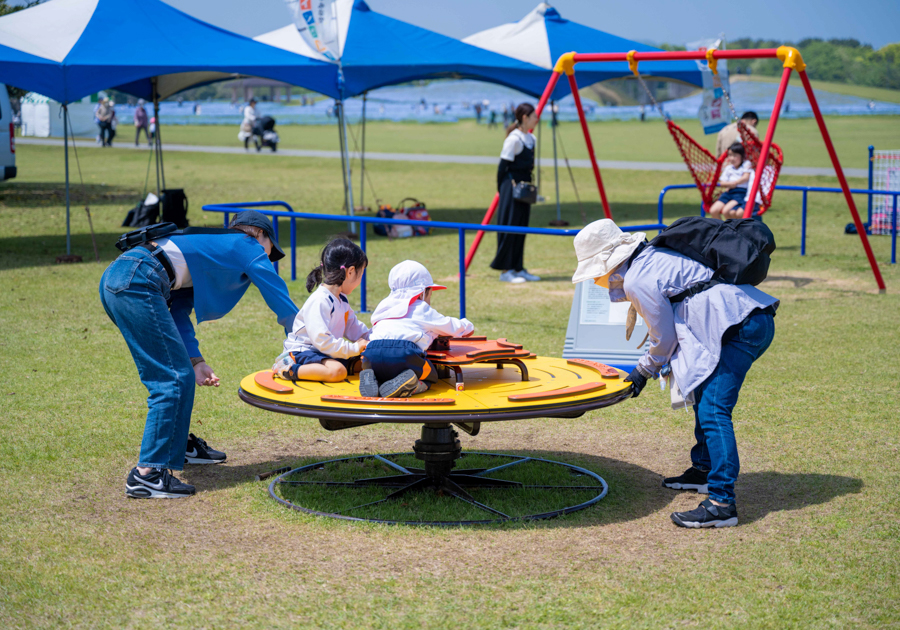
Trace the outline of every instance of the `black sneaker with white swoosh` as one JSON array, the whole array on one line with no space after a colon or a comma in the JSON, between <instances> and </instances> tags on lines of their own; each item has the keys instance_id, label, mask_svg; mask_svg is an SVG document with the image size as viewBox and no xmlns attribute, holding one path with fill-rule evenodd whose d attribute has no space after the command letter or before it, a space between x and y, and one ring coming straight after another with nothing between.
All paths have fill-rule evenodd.
<instances>
[{"instance_id":1,"label":"black sneaker with white swoosh","mask_svg":"<svg viewBox=\"0 0 900 630\"><path fill-rule=\"evenodd\" d=\"M164 498L169 499L190 497L195 494L195 487L182 482L171 474L168 469L154 468L146 475L141 475L134 467L127 476L125 495L132 498Z\"/></svg>"},{"instance_id":2,"label":"black sneaker with white swoosh","mask_svg":"<svg viewBox=\"0 0 900 630\"><path fill-rule=\"evenodd\" d=\"M227 455L210 447L205 440L197 437L192 433L190 433L186 448L185 459L185 464L216 464L225 462Z\"/></svg>"}]
</instances>

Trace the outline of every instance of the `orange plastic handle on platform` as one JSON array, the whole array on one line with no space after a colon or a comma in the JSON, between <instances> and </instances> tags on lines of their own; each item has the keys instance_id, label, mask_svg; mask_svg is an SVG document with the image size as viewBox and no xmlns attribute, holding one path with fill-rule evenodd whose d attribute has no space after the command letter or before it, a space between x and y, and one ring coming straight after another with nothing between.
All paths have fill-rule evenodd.
<instances>
[{"instance_id":1,"label":"orange plastic handle on platform","mask_svg":"<svg viewBox=\"0 0 900 630\"><path fill-rule=\"evenodd\" d=\"M606 384L601 382L592 382L581 385L549 391L511 395L507 397L510 402L522 402L555 398L562 398L604 389L606 388Z\"/></svg>"},{"instance_id":2,"label":"orange plastic handle on platform","mask_svg":"<svg viewBox=\"0 0 900 630\"><path fill-rule=\"evenodd\" d=\"M611 379L615 379L620 378L621 374L616 368L597 362L581 359L568 359L567 364L580 365L593 369L599 373L602 378Z\"/></svg>"},{"instance_id":3,"label":"orange plastic handle on platform","mask_svg":"<svg viewBox=\"0 0 900 630\"><path fill-rule=\"evenodd\" d=\"M294 389L289 386L283 385L275 381L272 372L264 371L256 374L254 380L258 386L279 394L286 394L293 393Z\"/></svg>"}]
</instances>

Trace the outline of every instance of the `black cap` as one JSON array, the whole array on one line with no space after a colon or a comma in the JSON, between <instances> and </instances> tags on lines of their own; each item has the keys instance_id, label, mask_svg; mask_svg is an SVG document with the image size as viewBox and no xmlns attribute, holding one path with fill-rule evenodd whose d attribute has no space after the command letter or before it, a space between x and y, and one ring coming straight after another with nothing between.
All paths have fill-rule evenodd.
<instances>
[{"instance_id":1,"label":"black cap","mask_svg":"<svg viewBox=\"0 0 900 630\"><path fill-rule=\"evenodd\" d=\"M270 261L274 262L284 258L285 254L278 242L275 233L272 223L269 218L260 212L253 210L246 210L238 213L236 215L229 225L230 228L243 225L255 227L262 229L268 237L272 243L272 250L269 256Z\"/></svg>"}]
</instances>

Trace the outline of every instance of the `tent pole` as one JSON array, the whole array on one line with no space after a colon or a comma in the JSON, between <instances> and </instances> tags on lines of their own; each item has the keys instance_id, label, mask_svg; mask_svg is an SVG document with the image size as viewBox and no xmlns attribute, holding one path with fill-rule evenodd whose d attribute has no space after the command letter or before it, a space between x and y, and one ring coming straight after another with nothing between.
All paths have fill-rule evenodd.
<instances>
[{"instance_id":1,"label":"tent pole","mask_svg":"<svg viewBox=\"0 0 900 630\"><path fill-rule=\"evenodd\" d=\"M161 123L158 112L159 107L158 104L158 95L156 89L156 83L154 83L154 94L156 98L155 114L156 116L156 136L159 149L159 156L160 172L162 184L162 190L166 190L166 185L164 167L164 158L161 139Z\"/></svg>"},{"instance_id":2,"label":"tent pole","mask_svg":"<svg viewBox=\"0 0 900 630\"><path fill-rule=\"evenodd\" d=\"M336 110L338 117L338 126L341 161L344 198L344 205L345 209L348 208L347 189L347 170L345 162L346 157L345 154L344 129L341 123L342 119L342 102L336 99L335 104Z\"/></svg>"},{"instance_id":3,"label":"tent pole","mask_svg":"<svg viewBox=\"0 0 900 630\"><path fill-rule=\"evenodd\" d=\"M159 104L157 88L157 77L153 77L151 80L153 95L153 107L155 123L154 136L154 154L156 174L157 184L156 189L158 201L161 194L160 177L159 132L160 125L159 116Z\"/></svg>"},{"instance_id":4,"label":"tent pole","mask_svg":"<svg viewBox=\"0 0 900 630\"><path fill-rule=\"evenodd\" d=\"M63 103L64 133L65 173L66 220L66 254L71 256L70 214L70 197L69 174L68 143L68 124L67 105Z\"/></svg>"},{"instance_id":5,"label":"tent pole","mask_svg":"<svg viewBox=\"0 0 900 630\"><path fill-rule=\"evenodd\" d=\"M561 221L561 206L559 188L558 168L557 145L557 140L556 140L558 120L557 119L557 113L554 101L551 101L551 122L553 142L554 170L556 194L556 199L557 221Z\"/></svg>"},{"instance_id":6,"label":"tent pole","mask_svg":"<svg viewBox=\"0 0 900 630\"><path fill-rule=\"evenodd\" d=\"M365 151L366 129L366 111L367 93L363 93L362 118L361 158L361 172L360 179L361 183L360 188L360 206L362 212L364 207L365 173Z\"/></svg>"},{"instance_id":7,"label":"tent pole","mask_svg":"<svg viewBox=\"0 0 900 630\"><path fill-rule=\"evenodd\" d=\"M350 217L354 216L354 206L352 190L352 176L351 159L347 142L347 135L348 135L345 110L343 102L340 111L341 117L340 122L343 132L343 150L347 156L346 165L347 170L345 179L347 186L347 205ZM355 224L351 221L350 228L351 234L355 234Z\"/></svg>"}]
</instances>

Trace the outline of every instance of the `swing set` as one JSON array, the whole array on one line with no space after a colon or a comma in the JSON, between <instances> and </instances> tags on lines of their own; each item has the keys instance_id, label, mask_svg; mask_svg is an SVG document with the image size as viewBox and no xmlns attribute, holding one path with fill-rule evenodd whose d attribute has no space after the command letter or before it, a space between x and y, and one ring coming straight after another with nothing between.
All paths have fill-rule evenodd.
<instances>
[{"instance_id":1,"label":"swing set","mask_svg":"<svg viewBox=\"0 0 900 630\"><path fill-rule=\"evenodd\" d=\"M574 99L605 217L613 219L609 205L581 101L575 76L575 64L583 62L627 62L631 70L647 90L638 70L639 61L694 60L705 61L715 75L718 59L778 58L783 64L783 71L765 137L761 142L742 121L738 121L738 128L747 158L755 165L754 175L747 198L753 200L759 195L762 199L760 214L769 208L783 161L782 151L773 140L791 73L798 72L865 252L880 292L886 292L885 284L810 83L802 57L796 48L783 46L775 49L637 52L633 50L626 53L566 53L559 58L535 110L539 120L561 76L566 75ZM668 128L702 196L704 208L708 208L719 194L716 188L727 151L721 156L715 156L663 114ZM479 232L465 260L465 268L471 262L483 234ZM496 194L482 224L488 224L498 203ZM744 209L744 218L750 218L755 204L747 203ZM727 91L722 90L735 118L736 114ZM662 113L662 109L650 93L651 100Z\"/></svg>"}]
</instances>

